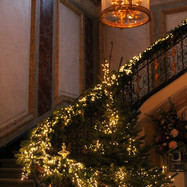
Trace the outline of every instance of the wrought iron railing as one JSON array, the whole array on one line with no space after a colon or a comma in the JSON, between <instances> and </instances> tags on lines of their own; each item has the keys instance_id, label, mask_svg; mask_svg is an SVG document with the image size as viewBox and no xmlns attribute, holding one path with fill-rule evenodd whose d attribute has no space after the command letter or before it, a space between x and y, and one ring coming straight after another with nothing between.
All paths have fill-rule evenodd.
<instances>
[{"instance_id":1,"label":"wrought iron railing","mask_svg":"<svg viewBox=\"0 0 187 187\"><path fill-rule=\"evenodd\" d=\"M175 34L173 38L167 40L162 47L158 48L149 56L139 63L134 72L135 72L132 80L130 81L128 86L125 86L124 91L125 100L138 107L146 100L155 93L160 90L167 85L186 72L187 72L187 33L185 29L185 32Z\"/></svg>"}]
</instances>

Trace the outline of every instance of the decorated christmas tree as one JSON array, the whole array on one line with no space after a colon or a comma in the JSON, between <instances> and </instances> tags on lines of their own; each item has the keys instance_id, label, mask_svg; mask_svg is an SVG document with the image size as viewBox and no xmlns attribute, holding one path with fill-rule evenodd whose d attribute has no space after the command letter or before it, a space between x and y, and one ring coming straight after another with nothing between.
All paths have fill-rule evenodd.
<instances>
[{"instance_id":1,"label":"decorated christmas tree","mask_svg":"<svg viewBox=\"0 0 187 187\"><path fill-rule=\"evenodd\" d=\"M137 119L139 113L129 105L123 101L123 93L120 89L121 82L128 82L131 78L131 68L127 69L125 73L121 74L109 74L109 65L106 61L104 65L104 81L92 89L86 91L73 105L65 107L55 111L51 116L37 126L32 132L28 140L23 142L18 157L18 162L23 165L23 170L22 179L26 178L30 175L35 176L38 181L47 185L58 186L58 185L67 186L126 186L130 187L147 186L159 186L172 182L166 176L163 168L153 167L150 163L148 156L149 147L143 145L142 141L145 137L138 137L139 131L135 130Z\"/></svg>"}]
</instances>

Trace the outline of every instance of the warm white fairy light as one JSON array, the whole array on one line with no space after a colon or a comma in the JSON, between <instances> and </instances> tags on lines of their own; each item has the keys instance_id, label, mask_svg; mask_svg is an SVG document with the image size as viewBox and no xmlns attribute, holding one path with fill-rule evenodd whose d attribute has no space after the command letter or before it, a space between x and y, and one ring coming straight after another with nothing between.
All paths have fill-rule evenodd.
<instances>
[{"instance_id":1,"label":"warm white fairy light","mask_svg":"<svg viewBox=\"0 0 187 187\"><path fill-rule=\"evenodd\" d=\"M59 119L63 122L62 127L65 125L69 125L71 121L74 116L84 116L84 107L87 107L87 101L95 102L95 101L103 98L103 95L107 96L108 98L106 105L107 111L107 116L111 116L107 119L103 120L102 124L104 128L102 130L104 133L109 134L115 132L119 121L119 116L118 112L115 108L111 107L114 102L114 100L111 89L114 86L120 86L120 79L125 75L131 75L133 70L134 66L138 64L146 53L149 52L166 40L170 39L174 37L173 33L169 33L165 38L160 39L154 43L151 47L147 48L144 52L134 57L125 65L121 67L118 74L112 73L110 76L109 64L106 60L103 66L104 70L104 79L102 83L97 85L88 93L77 101L74 105L65 107L53 112L54 119L48 118L37 126L32 132L29 145L20 149L20 154L19 158L24 166L22 173L22 180L28 177L31 173L31 169L33 165L37 167L41 175L47 177L55 175L53 174L59 175L59 177L65 176L67 171L72 174L72 181L76 183L79 186L88 186L90 187L98 185L97 177L98 173L97 170L89 179L85 179L80 178L79 173L82 172L86 175L85 166L82 164L74 160L67 159L63 162L61 156L50 155L52 148L50 136L54 131L54 126L59 123ZM129 137L129 144L127 150L130 155L136 155L137 151L135 144L135 139ZM134 174L132 172L128 172L133 176L136 174L145 176L149 178L156 178L156 175L149 175L145 170L141 170ZM103 144L98 140L92 146L93 150L100 150L104 153ZM120 169L116 175L123 180L125 179L125 172ZM166 172L166 168L164 165L162 168L162 173L165 174ZM119 144L115 142L108 142L112 145L116 146ZM94 128L99 131L98 123ZM155 184L149 184L146 186L154 186L157 182L157 180ZM131 126L127 124L126 127L127 129ZM185 21L182 26L186 25Z\"/></svg>"},{"instance_id":2,"label":"warm white fairy light","mask_svg":"<svg viewBox=\"0 0 187 187\"><path fill-rule=\"evenodd\" d=\"M119 187L127 187L127 186L124 181L127 175L124 168L119 168L118 171L115 172L115 180L118 181L119 185Z\"/></svg>"},{"instance_id":3,"label":"warm white fairy light","mask_svg":"<svg viewBox=\"0 0 187 187\"><path fill-rule=\"evenodd\" d=\"M162 166L162 173L166 173L167 170L167 166Z\"/></svg>"},{"instance_id":4,"label":"warm white fairy light","mask_svg":"<svg viewBox=\"0 0 187 187\"><path fill-rule=\"evenodd\" d=\"M94 140L92 144L90 144L89 149L95 152L97 151L104 152L104 148L102 143L99 142L101 141L97 140L95 142ZM87 149L87 146L84 147Z\"/></svg>"},{"instance_id":5,"label":"warm white fairy light","mask_svg":"<svg viewBox=\"0 0 187 187\"><path fill-rule=\"evenodd\" d=\"M132 144L135 142L135 139L129 138L129 144L127 148L127 150L129 154L130 155L134 155L132 156L136 155L137 151L137 149L135 145Z\"/></svg>"}]
</instances>

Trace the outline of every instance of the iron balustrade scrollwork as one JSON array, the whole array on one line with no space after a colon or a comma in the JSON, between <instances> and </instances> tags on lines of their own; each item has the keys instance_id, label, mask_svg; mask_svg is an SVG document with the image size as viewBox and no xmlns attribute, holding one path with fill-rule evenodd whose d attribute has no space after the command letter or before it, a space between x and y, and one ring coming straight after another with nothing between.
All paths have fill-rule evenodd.
<instances>
[{"instance_id":1,"label":"iron balustrade scrollwork","mask_svg":"<svg viewBox=\"0 0 187 187\"><path fill-rule=\"evenodd\" d=\"M161 48L157 50L157 51L142 62L138 66L133 77L131 82L129 82L129 89L124 89L123 91L124 97L126 102L130 103L138 107L147 99L155 93L176 79L187 71L187 33L183 33L168 41L166 47Z\"/></svg>"}]
</instances>

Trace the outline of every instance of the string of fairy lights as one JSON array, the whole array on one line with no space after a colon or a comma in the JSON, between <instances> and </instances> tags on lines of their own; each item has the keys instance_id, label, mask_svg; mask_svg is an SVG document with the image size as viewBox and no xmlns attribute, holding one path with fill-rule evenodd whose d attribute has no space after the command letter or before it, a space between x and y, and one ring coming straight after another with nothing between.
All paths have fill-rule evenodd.
<instances>
[{"instance_id":1,"label":"string of fairy lights","mask_svg":"<svg viewBox=\"0 0 187 187\"><path fill-rule=\"evenodd\" d=\"M52 176L57 176L61 178L69 176L74 184L81 187L86 186L91 187L98 186L98 181L97 177L98 175L98 171L94 171L93 175L89 178L85 177L85 179L79 176L86 176L87 169L83 164L72 159L64 158L61 156L53 156L48 154L52 148L50 141L50 134L54 133L53 127L56 125L59 119L63 119L64 125L68 125L72 117L76 115L83 115L82 110L79 109L75 110L73 106L70 106L54 112L55 116L54 120L47 119L42 123L37 126L33 131L31 137L31 142L26 149L20 150L21 154L19 158L25 163L25 166L23 167L22 180L27 178L31 173L31 169L34 163L40 173L41 179L49 178ZM103 120L103 127L104 125L103 133L108 134L114 133L119 119L118 111L115 108L113 109L110 108L110 104L106 104L108 105L108 110L107 112L111 114L108 121ZM125 168L119 168L116 172L116 180L119 180L121 184L120 186L126 186L124 181L126 174ZM102 143L97 139L94 144L90 144L89 149L96 151L102 151L102 154L104 154L104 149ZM129 138L129 145L127 149L130 155L135 155L137 150L134 144L132 143L136 140ZM107 83L108 86L110 80L107 74L109 74L109 67L108 63L105 67L104 72L105 76L104 77L104 87ZM85 96L79 100L81 104L76 104L77 108L81 107L86 106L87 97ZM112 93L105 88L104 89L104 93L109 97L109 103L113 103ZM97 98L101 95L90 93L91 100L99 99ZM111 142L109 144L118 145L118 142ZM94 89L102 90L100 85Z\"/></svg>"},{"instance_id":2,"label":"string of fairy lights","mask_svg":"<svg viewBox=\"0 0 187 187\"><path fill-rule=\"evenodd\" d=\"M33 167L38 171L39 175L41 181L54 176L61 179L64 177L69 177L74 185L82 187L94 187L98 186L98 179L99 171L95 170L92 168L86 168L84 164L72 159L65 157L64 158L60 155L50 155L51 149L52 151L51 137L53 134L55 125L58 124L59 120L63 121L63 126L66 126L70 124L73 117L80 115L84 116L84 112L83 108L87 106L87 101L95 102L95 101L103 98L103 94L108 98L108 102L106 102L107 112L110 118L102 121L102 126L105 127L101 130L97 124L95 126L95 130L100 130L106 134L110 134L114 133L117 127L119 120L119 113L117 109L112 106L114 99L110 88L113 86L120 86L119 78L125 75L129 76L133 73L133 69L141 60L144 55L152 50L163 42L170 39L174 37L173 33L169 33L165 38L160 39L142 53L128 61L128 63L121 67L118 74L112 73L110 76L109 64L106 60L103 66L104 75L104 79L102 83L97 85L89 92L77 101L74 105L63 107L59 110L54 111L52 115L54 118L48 118L39 124L33 130L29 140L27 141L27 145L22 147L18 156L18 162L23 164L22 176L22 180L26 179L32 172ZM154 180L158 171L156 170L151 174L143 169L140 171L127 171L124 167L116 168L115 175L115 180L119 181L119 186L127 186L126 181L125 183L127 174L133 176L139 175L147 177ZM96 141L89 145L90 146L85 145L85 148L94 151L100 151L105 154L103 145L100 140L96 140ZM136 141L134 138L129 138L129 142L127 149L129 155L136 155L137 151L136 144L133 143ZM118 146L118 142L108 142L110 144ZM166 173L166 168L167 167L163 166L162 173ZM149 187L156 185L157 181L152 184L146 185ZM88 170L92 172L92 176L88 176L87 172ZM185 20L182 25L182 27L186 25L187 20Z\"/></svg>"},{"instance_id":3,"label":"string of fairy lights","mask_svg":"<svg viewBox=\"0 0 187 187\"><path fill-rule=\"evenodd\" d=\"M22 180L27 178L31 173L31 168L32 164L35 164L42 175L42 178L44 178L55 175L59 175L61 177L66 176L68 172L68 174L72 174L72 182L78 186L97 186L97 180L93 177L98 175L96 170L92 178L82 180L79 173L85 172L86 168L83 164L67 158L62 162L62 156L52 156L47 153L47 151L50 152L51 146L49 135L54 132L53 128L57 123L59 119L63 119L64 125L68 125L73 116L79 115L83 115L82 110L78 109L78 108L86 106L87 97L80 98L79 103L75 105L78 110L74 110L74 106L69 106L62 109L54 112L55 118L52 123L48 117L44 122L39 124L33 131L31 137L31 142L27 148L22 152L23 147L20 151L22 153L19 158L20 159L27 163L23 168L22 176ZM102 143L101 145L98 139L94 145L90 145L89 149L93 149L93 151L96 151L102 147ZM94 101L102 96L96 92L94 93L90 93L91 101ZM117 121L112 113L112 119L110 119L110 124L109 129L112 125L116 125ZM108 85L109 82L108 76L109 72L108 69L105 69L105 80ZM102 85L97 85L93 91L102 90ZM110 94L105 88L105 94L112 100L111 92ZM108 132L107 128L104 132ZM108 65L106 67L110 68ZM40 163L42 159L42 164ZM54 168L56 169L51 169Z\"/></svg>"}]
</instances>

